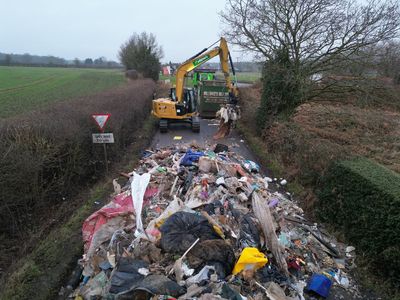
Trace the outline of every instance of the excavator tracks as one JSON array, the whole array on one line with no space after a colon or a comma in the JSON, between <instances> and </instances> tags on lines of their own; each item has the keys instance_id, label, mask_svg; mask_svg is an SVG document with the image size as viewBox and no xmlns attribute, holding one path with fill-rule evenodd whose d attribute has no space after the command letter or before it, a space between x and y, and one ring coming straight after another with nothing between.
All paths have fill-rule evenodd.
<instances>
[{"instance_id":1,"label":"excavator tracks","mask_svg":"<svg viewBox=\"0 0 400 300\"><path fill-rule=\"evenodd\" d=\"M183 122L190 123L192 131L195 133L199 133L200 131L200 118L196 116L186 120ZM159 129L161 133L165 133L168 132L168 120L166 119L160 119L159 122Z\"/></svg>"},{"instance_id":2,"label":"excavator tracks","mask_svg":"<svg viewBox=\"0 0 400 300\"><path fill-rule=\"evenodd\" d=\"M168 120L164 119L160 119L159 122L159 128L161 133L166 133L168 130Z\"/></svg>"},{"instance_id":3,"label":"excavator tracks","mask_svg":"<svg viewBox=\"0 0 400 300\"><path fill-rule=\"evenodd\" d=\"M193 132L198 133L200 132L200 121L199 117L192 117L191 127Z\"/></svg>"}]
</instances>

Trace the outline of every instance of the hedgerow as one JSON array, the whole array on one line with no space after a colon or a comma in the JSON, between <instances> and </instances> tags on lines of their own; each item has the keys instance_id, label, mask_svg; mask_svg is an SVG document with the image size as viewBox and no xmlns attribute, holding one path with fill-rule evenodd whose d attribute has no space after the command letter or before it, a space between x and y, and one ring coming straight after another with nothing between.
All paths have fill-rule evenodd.
<instances>
[{"instance_id":1,"label":"hedgerow","mask_svg":"<svg viewBox=\"0 0 400 300\"><path fill-rule=\"evenodd\" d=\"M43 222L42 218L47 218L52 210L56 209L58 204L65 201L69 201L79 190L103 176L105 172L104 154L102 145L92 143L92 133L99 132L91 117L92 113L110 113L111 117L106 131L114 134L115 144L108 144L108 160L112 162L122 155L127 145L135 142L133 134L149 114L151 107L151 101L155 88L155 83L151 80L138 80L116 90L51 105L45 110L33 112L13 118L0 121L0 234L7 237L25 237L34 226Z\"/></svg>"},{"instance_id":2,"label":"hedgerow","mask_svg":"<svg viewBox=\"0 0 400 300\"><path fill-rule=\"evenodd\" d=\"M318 193L319 200L317 205L320 218L345 234L345 237L359 249L359 253L364 253L380 272L395 281L400 279L400 175L388 169L365 158L354 158L354 159L337 162L329 169L326 175L321 181L320 189Z\"/></svg>"}]
</instances>

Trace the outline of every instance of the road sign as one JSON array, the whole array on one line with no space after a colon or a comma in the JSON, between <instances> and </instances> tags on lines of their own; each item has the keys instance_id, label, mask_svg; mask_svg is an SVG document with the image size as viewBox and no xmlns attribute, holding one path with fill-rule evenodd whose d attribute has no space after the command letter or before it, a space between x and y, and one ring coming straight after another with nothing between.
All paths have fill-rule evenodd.
<instances>
[{"instance_id":1,"label":"road sign","mask_svg":"<svg viewBox=\"0 0 400 300\"><path fill-rule=\"evenodd\" d=\"M92 117L95 121L101 132L103 132L106 124L110 116L110 114L93 114Z\"/></svg>"},{"instance_id":2,"label":"road sign","mask_svg":"<svg viewBox=\"0 0 400 300\"><path fill-rule=\"evenodd\" d=\"M114 143L114 138L113 133L94 133L96 134L92 134L93 143L98 143L103 144L110 143Z\"/></svg>"}]
</instances>

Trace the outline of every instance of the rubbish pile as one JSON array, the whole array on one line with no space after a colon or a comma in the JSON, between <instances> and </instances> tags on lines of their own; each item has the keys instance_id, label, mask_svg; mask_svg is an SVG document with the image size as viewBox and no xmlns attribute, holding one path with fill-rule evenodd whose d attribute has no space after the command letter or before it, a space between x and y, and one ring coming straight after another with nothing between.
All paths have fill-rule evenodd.
<instances>
[{"instance_id":1,"label":"rubbish pile","mask_svg":"<svg viewBox=\"0 0 400 300\"><path fill-rule=\"evenodd\" d=\"M123 187L114 179L115 192L110 202L88 218L83 225L84 255L67 287L70 291L69 298L82 299L283 299L312 299L328 296L332 285L356 292L356 288L346 273L353 264L355 248L339 244L325 234L317 225L306 221L302 210L282 188L286 181L262 176L259 165L229 151L227 146L219 144L212 149L201 149L187 145L153 151L145 151L138 167L131 174L123 174L128 180Z\"/></svg>"}]
</instances>

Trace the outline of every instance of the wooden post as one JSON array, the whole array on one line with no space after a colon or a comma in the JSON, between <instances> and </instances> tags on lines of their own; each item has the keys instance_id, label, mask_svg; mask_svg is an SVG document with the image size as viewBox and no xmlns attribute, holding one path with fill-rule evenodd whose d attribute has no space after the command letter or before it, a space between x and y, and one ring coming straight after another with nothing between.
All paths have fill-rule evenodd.
<instances>
[{"instance_id":1,"label":"wooden post","mask_svg":"<svg viewBox=\"0 0 400 300\"><path fill-rule=\"evenodd\" d=\"M106 169L106 173L107 175L109 171L108 166L107 151L106 147L106 143L103 143L104 152L105 164Z\"/></svg>"}]
</instances>

